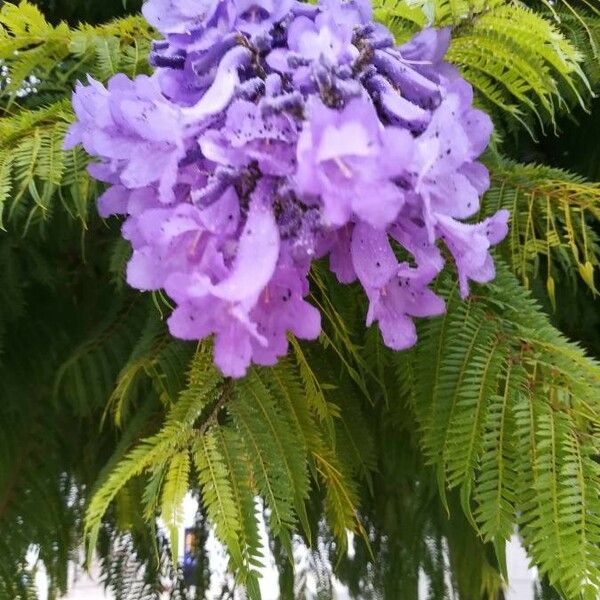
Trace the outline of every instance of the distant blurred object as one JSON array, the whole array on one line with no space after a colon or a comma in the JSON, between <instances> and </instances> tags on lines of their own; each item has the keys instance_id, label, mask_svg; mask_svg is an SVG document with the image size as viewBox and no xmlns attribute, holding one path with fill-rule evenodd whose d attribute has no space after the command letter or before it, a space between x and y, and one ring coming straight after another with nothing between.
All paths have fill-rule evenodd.
<instances>
[{"instance_id":1,"label":"distant blurred object","mask_svg":"<svg viewBox=\"0 0 600 600\"><path fill-rule=\"evenodd\" d=\"M198 528L185 528L183 567L184 580L186 586L190 586L195 585L198 575L199 536Z\"/></svg>"}]
</instances>

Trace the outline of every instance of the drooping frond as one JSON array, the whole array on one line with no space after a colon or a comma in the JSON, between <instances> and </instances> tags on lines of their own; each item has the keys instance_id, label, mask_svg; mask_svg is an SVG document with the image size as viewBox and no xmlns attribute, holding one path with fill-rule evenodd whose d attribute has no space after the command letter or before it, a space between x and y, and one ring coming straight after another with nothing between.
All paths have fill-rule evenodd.
<instances>
[{"instance_id":1,"label":"drooping frond","mask_svg":"<svg viewBox=\"0 0 600 600\"><path fill-rule=\"evenodd\" d=\"M127 361L123 364L115 383L111 388L110 403L115 422L119 427L126 421L129 413L137 408L136 401L151 389L164 405L168 405L176 401L178 395L185 385L185 373L193 352L193 344L189 344L173 339L165 330L164 322L160 320L157 310L153 306L149 312L140 337L136 341Z\"/></svg>"},{"instance_id":2,"label":"drooping frond","mask_svg":"<svg viewBox=\"0 0 600 600\"><path fill-rule=\"evenodd\" d=\"M107 527L102 530L99 543L100 555L101 583L114 600L155 600L160 597L167 597L171 600L190 600L181 570L172 565L167 539L161 533L153 540L150 529L125 533L116 531ZM169 589L165 589L164 581L169 581Z\"/></svg>"},{"instance_id":3,"label":"drooping frond","mask_svg":"<svg viewBox=\"0 0 600 600\"><path fill-rule=\"evenodd\" d=\"M4 228L20 226L22 230L28 230L35 224L42 224L57 212L57 202L69 216L83 224L87 223L90 198L95 194L96 186L87 175L86 170L89 160L80 148L65 152L62 148L64 136L72 117L72 111L67 102L58 102L45 108L20 111L14 116L0 117L0 223Z\"/></svg>"},{"instance_id":4,"label":"drooping frond","mask_svg":"<svg viewBox=\"0 0 600 600\"><path fill-rule=\"evenodd\" d=\"M25 0L18 4L4 3L0 9L0 61L6 74L0 84L0 94L6 98L0 112L0 227L18 226L26 230L37 224L43 224L56 213L58 207L83 225L87 223L90 204L97 194L97 185L88 177L86 169L90 159L80 147L69 151L62 150L64 136L73 117L70 102L64 98L70 95L76 80L86 80L88 75L103 81L120 72L133 77L148 71L147 55L154 34L141 16L129 17L96 27L85 25L70 29L65 23L54 26L48 23L37 7Z\"/></svg>"},{"instance_id":5,"label":"drooping frond","mask_svg":"<svg viewBox=\"0 0 600 600\"><path fill-rule=\"evenodd\" d=\"M560 11L559 15L549 9L547 18L553 18L559 28L583 54L583 68L594 90L597 90L600 83L600 14L593 4L585 8L578 6L576 10L568 3L560 2L558 7Z\"/></svg>"},{"instance_id":6,"label":"drooping frond","mask_svg":"<svg viewBox=\"0 0 600 600\"><path fill-rule=\"evenodd\" d=\"M413 355L414 382L412 403L421 427L422 445L426 458L436 469L442 494L447 488L460 490L463 509L484 539L502 545L510 535L517 520L529 552L543 574L570 599L582 590L591 593L600 581L600 554L595 543L600 532L595 515L599 509L600 472L595 459L600 442L595 428L600 416L597 390L600 383L600 365L584 356L577 346L565 340L546 320L534 303L503 268L494 284L476 291L468 302L461 302L453 285L442 285L449 298L449 314L422 327L421 341ZM589 428L580 428L583 422L591 423Z\"/></svg>"},{"instance_id":7,"label":"drooping frond","mask_svg":"<svg viewBox=\"0 0 600 600\"><path fill-rule=\"evenodd\" d=\"M503 207L511 212L510 234L504 244L504 255L512 269L520 278L527 288L538 275L545 279L549 296L554 304L556 286L565 283L574 284L578 274L591 291L596 292L595 277L600 258L596 225L600 219L600 186L568 172L539 165L522 165L507 160L493 159L488 162L491 170L492 187L485 197L483 203L485 214L490 214Z\"/></svg>"},{"instance_id":8,"label":"drooping frond","mask_svg":"<svg viewBox=\"0 0 600 600\"><path fill-rule=\"evenodd\" d=\"M103 407L115 387L115 376L121 366L131 352L145 315L145 306L130 305L125 307L117 306L85 341L80 347L75 349L72 354L61 366L56 375L54 394L58 398L71 402L76 411L89 410L91 402L94 406ZM91 382L93 393L86 388Z\"/></svg>"},{"instance_id":9,"label":"drooping frond","mask_svg":"<svg viewBox=\"0 0 600 600\"><path fill-rule=\"evenodd\" d=\"M102 516L132 478L148 475L144 501L147 516L151 517L161 504L163 516L175 531L183 494L192 487L187 474L190 451L198 474L203 505L221 540L225 543L238 578L256 598L258 587L255 567L260 564L261 551L257 526L255 497L260 495L269 511L270 531L283 545L291 557L293 529L299 524L308 540L313 534L306 508L311 483L309 467L318 484L324 486L330 522L341 544L345 542L346 530L357 529L356 512L357 496L347 468L338 456L334 432L327 422L320 422L318 411L311 403L299 371L289 362L284 361L272 369L253 370L245 379L234 382L222 380L210 365L210 352L201 347L190 363L188 382L173 405L161 430L135 446L125 458L116 463L96 492L87 512L87 525L90 536L90 547L94 547L100 530ZM364 445L364 440L354 440L351 422L339 421L349 444Z\"/></svg>"},{"instance_id":10,"label":"drooping frond","mask_svg":"<svg viewBox=\"0 0 600 600\"><path fill-rule=\"evenodd\" d=\"M189 489L189 481L191 466L190 457L188 451L183 451L174 456L171 460L165 475L162 492L161 509L161 517L169 533L170 541L170 546L173 552L173 562L177 565L179 544L179 532L183 526L184 521L183 504L186 495Z\"/></svg>"}]
</instances>

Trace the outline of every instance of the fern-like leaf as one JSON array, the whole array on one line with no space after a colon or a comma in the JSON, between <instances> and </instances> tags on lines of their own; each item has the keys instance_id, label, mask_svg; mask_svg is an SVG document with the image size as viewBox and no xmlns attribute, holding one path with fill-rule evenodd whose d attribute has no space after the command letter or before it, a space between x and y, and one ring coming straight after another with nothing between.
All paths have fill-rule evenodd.
<instances>
[{"instance_id":1,"label":"fern-like leaf","mask_svg":"<svg viewBox=\"0 0 600 600\"><path fill-rule=\"evenodd\" d=\"M442 494L449 488L460 488L463 509L483 537L501 547L512 532L512 525L520 514L521 532L532 557L544 575L570 599L583 589L587 595L600 583L600 554L595 543L600 533L600 523L594 516L600 508L598 500L599 472L595 459L600 442L593 430L582 432L579 422L600 422L597 390L600 383L600 366L583 355L579 348L568 342L550 325L536 305L502 267L495 283L477 291L466 304L461 303L454 285L444 283L441 288L449 298L449 314L423 325L420 343L413 355L416 393L413 405L421 428L422 446L427 459L436 468Z\"/></svg>"},{"instance_id":2,"label":"fern-like leaf","mask_svg":"<svg viewBox=\"0 0 600 600\"><path fill-rule=\"evenodd\" d=\"M486 215L500 208L508 209L511 213L510 233L504 245L506 258L514 271L528 288L537 275L545 276L549 296L554 303L557 283L576 283L576 272L588 287L595 293L595 273L600 261L600 249L598 243L598 235L593 224L600 219L600 187L568 172L537 165L520 165L511 161L494 159L489 162L492 178L492 187L483 201Z\"/></svg>"}]
</instances>

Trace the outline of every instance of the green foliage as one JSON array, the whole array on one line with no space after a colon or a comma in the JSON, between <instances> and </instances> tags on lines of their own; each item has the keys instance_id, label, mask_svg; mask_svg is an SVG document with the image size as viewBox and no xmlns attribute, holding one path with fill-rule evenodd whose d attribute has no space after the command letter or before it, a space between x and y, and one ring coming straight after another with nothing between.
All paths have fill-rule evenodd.
<instances>
[{"instance_id":1,"label":"green foliage","mask_svg":"<svg viewBox=\"0 0 600 600\"><path fill-rule=\"evenodd\" d=\"M0 63L7 68L8 76L0 84L0 98L4 98L0 110L0 227L6 227L7 220L26 230L35 225L42 229L57 209L65 211L86 226L90 204L97 193L97 184L89 178L86 171L90 159L80 147L67 152L62 150L64 135L74 116L68 98L75 82L91 76L103 82L120 71L132 77L148 71L147 55L154 34L141 16L131 16L96 27L83 24L72 30L64 23L51 25L35 6L24 0L18 6L6 2L0 9Z\"/></svg>"},{"instance_id":2,"label":"green foliage","mask_svg":"<svg viewBox=\"0 0 600 600\"><path fill-rule=\"evenodd\" d=\"M484 214L491 214L500 208L508 209L511 213L511 225L509 237L504 246L505 256L513 271L518 274L527 288L535 278L545 277L547 290L553 304L556 304L555 292L557 283L577 286L577 275L596 294L595 277L599 254L597 229L594 225L600 217L600 187L568 172L539 165L523 165L502 159L496 158L489 161L493 183L484 203Z\"/></svg>"},{"instance_id":3,"label":"green foliage","mask_svg":"<svg viewBox=\"0 0 600 600\"><path fill-rule=\"evenodd\" d=\"M519 288L512 276L502 270L493 284L475 292L470 301L463 303L454 289L444 284L451 308L445 318L424 325L420 344L411 356L413 377L410 399L422 432L422 448L427 461L435 467L442 489L459 488L464 511L485 541L501 544L510 536L516 521L533 560L544 575L570 599L580 592L590 598L600 580L600 555L598 546L599 472L594 456L599 441L595 429L599 416L600 365L585 357L577 346L565 340L549 323L532 300ZM432 356L438 357L434 362L425 359ZM591 425L582 430L582 423ZM399 368L404 369L405 357Z\"/></svg>"},{"instance_id":4,"label":"green foliage","mask_svg":"<svg viewBox=\"0 0 600 600\"><path fill-rule=\"evenodd\" d=\"M20 112L13 118L4 118L0 127L0 211L0 225L6 227L6 221L12 221L26 231L33 225L43 226L44 222L52 216L58 204L74 218L86 223L90 195L94 193L95 186L85 174L88 161L81 149L66 152L62 151L62 141L71 117L71 111L66 102L61 102L42 109Z\"/></svg>"},{"instance_id":5,"label":"green foliage","mask_svg":"<svg viewBox=\"0 0 600 600\"><path fill-rule=\"evenodd\" d=\"M346 584L354 598L416 599L421 572L427 576L430 598L495 599L506 580L505 543L516 527L543 578L539 593L544 597L595 598L600 580L599 485L600 366L556 328L557 323L579 336L598 357L594 332L599 206L599 185L562 168L526 163L522 138L565 127L562 119L600 91L598 11L592 4L576 11L565 3L524 4L499 0L377 0L376 13L402 39L427 23L454 26L449 58L474 85L477 102L492 113L499 136L486 158L493 184L484 201L483 214L507 207L512 213L511 234L498 250L499 274L494 284L477 288L466 302L459 298L450 272L443 275L438 290L449 299L447 316L420 324L420 342L413 351L396 354L385 349L375 328L364 332L364 300L353 287L340 287L320 264L312 271L311 300L325 316L320 342L305 345L292 338L290 356L271 369L253 369L243 381L225 381L212 366L211 348L173 340L163 322L170 309L161 296L144 297L128 289L122 276L130 252L114 224L99 221L92 206L100 188L88 178L84 151L62 151L63 136L73 117L68 98L74 84L89 74L104 82L116 72L145 73L152 32L138 15L102 24L67 26L56 17L75 15L65 4L46 17L30 2L0 7L0 59L11 79L0 81L0 495L0 599L33 600L35 568L46 566L51 599L68 588L68 562L78 562L82 544L99 555L105 583L118 600L159 598L166 578L174 600L188 597L180 570L173 563L185 495L190 491L199 499L196 598L204 597L211 581L205 544L212 530L227 548L234 584L259 599L259 571L270 549L280 570L282 598L302 597L308 574L315 575L322 597L331 597L333 575ZM306 564L294 566L294 549L301 543L309 549ZM268 542L260 536L262 517L266 517ZM33 546L39 557L31 564L25 559Z\"/></svg>"},{"instance_id":6,"label":"green foliage","mask_svg":"<svg viewBox=\"0 0 600 600\"><path fill-rule=\"evenodd\" d=\"M453 27L453 36L448 55L449 61L456 65L476 89L478 102L490 113L497 116L497 124L505 123L514 128L515 121L533 134L535 130L534 117L543 130L545 121L550 121L556 126L556 115L574 102L583 103L589 83L581 64L585 55L560 29L552 19L519 3L500 0L450 0L405 2L401 0L377 0L374 4L378 17L389 26L400 40L427 24Z\"/></svg>"},{"instance_id":7,"label":"green foliage","mask_svg":"<svg viewBox=\"0 0 600 600\"><path fill-rule=\"evenodd\" d=\"M64 22L54 26L48 22L39 9L25 0L17 4L4 3L0 11L0 56L9 70L9 79L4 87L4 94L13 95L22 89L22 83L34 74L40 81L42 93L62 95L68 91L70 84L76 76L88 74L102 81L120 71L132 76L148 71L147 56L150 41L154 34L141 16L126 17L97 27L81 25L71 30Z\"/></svg>"},{"instance_id":8,"label":"green foliage","mask_svg":"<svg viewBox=\"0 0 600 600\"><path fill-rule=\"evenodd\" d=\"M151 548L157 542L148 535L136 537L129 534L120 535L104 530L101 536L99 547L103 557L101 561L102 581L105 587L115 600L154 600L162 594L164 589L163 581L168 580L174 585L169 596L174 600L187 600L188 596L185 589L182 574L172 567L169 545L166 539L159 537L155 555L150 558L143 544L149 544Z\"/></svg>"},{"instance_id":9,"label":"green foliage","mask_svg":"<svg viewBox=\"0 0 600 600\"><path fill-rule=\"evenodd\" d=\"M111 503L133 478L146 475L144 501L146 514L153 517L158 510L171 532L172 546L176 547L176 533L180 523L183 498L190 487L190 453L193 459L203 503L209 520L228 549L237 577L254 597L259 597L256 567L260 566L261 548L258 530L256 496L261 496L270 512L269 524L271 533L278 538L291 556L293 528L299 524L308 540L312 534L306 507L310 485L308 464L318 481L331 490L327 495L331 526L340 534L339 542L344 543L346 531L356 527L354 511L355 492L348 487L342 475L344 470L337 455L332 431L319 425L295 365L285 361L273 369L254 370L247 378L238 382L223 381L212 365L211 352L201 345L190 362L187 384L171 407L161 430L138 445L109 473L96 492L87 510L86 522L90 538L90 549L95 548L103 517Z\"/></svg>"}]
</instances>

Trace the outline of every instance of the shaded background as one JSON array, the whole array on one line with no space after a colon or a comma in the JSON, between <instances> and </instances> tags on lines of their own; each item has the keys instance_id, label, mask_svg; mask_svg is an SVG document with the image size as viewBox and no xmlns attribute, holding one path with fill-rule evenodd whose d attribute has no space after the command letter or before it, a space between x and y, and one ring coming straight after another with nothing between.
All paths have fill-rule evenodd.
<instances>
[{"instance_id":1,"label":"shaded background","mask_svg":"<svg viewBox=\"0 0 600 600\"><path fill-rule=\"evenodd\" d=\"M117 16L138 11L142 4L142 0L32 0L34 4L38 5L43 11L50 21L55 22L65 20L72 24L83 21L90 23L97 23L102 22ZM0 6L4 3L0 0Z\"/></svg>"}]
</instances>

